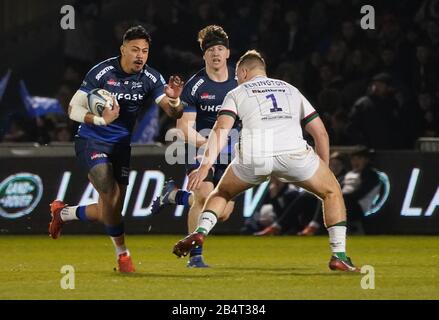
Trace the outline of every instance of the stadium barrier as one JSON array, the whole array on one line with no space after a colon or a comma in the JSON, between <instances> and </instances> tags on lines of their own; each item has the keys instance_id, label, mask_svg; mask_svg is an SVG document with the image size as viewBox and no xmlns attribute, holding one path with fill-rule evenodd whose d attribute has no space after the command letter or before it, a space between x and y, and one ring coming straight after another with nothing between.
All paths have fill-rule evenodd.
<instances>
[{"instance_id":1,"label":"stadium barrier","mask_svg":"<svg viewBox=\"0 0 439 320\"><path fill-rule=\"evenodd\" d=\"M0 146L0 234L46 234L49 220L49 203L56 198L61 199L70 204L85 204L96 201L97 195L76 161L72 144L41 146L30 144L13 144ZM439 234L439 152L403 151L382 151L375 154L374 165L381 172L382 186L380 194L374 201L374 205L364 219L363 225L367 234ZM156 216L150 216L149 207L153 198L160 193L164 181L171 177L180 185L185 183L185 165L170 165L165 162L165 147L158 145L147 146L133 146L130 181L123 211L127 232L140 234L153 233L186 233L186 221L187 209L180 206L166 209ZM219 223L215 230L216 234L237 234L243 226L244 220L252 215L266 192L267 183L240 196L237 200L236 208L230 219L225 223ZM72 223L65 228L65 233L74 234L103 233L103 228L100 224L86 223Z\"/></svg>"}]
</instances>

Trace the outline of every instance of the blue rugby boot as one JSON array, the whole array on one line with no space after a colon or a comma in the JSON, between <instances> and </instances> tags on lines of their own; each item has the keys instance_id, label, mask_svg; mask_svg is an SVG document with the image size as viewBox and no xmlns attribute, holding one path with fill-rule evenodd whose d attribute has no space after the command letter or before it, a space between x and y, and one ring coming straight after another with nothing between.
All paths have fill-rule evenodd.
<instances>
[{"instance_id":1,"label":"blue rugby boot","mask_svg":"<svg viewBox=\"0 0 439 320\"><path fill-rule=\"evenodd\" d=\"M187 264L187 267L190 268L208 268L209 266L204 262L203 257L202 255L191 256Z\"/></svg>"},{"instance_id":2,"label":"blue rugby boot","mask_svg":"<svg viewBox=\"0 0 439 320\"><path fill-rule=\"evenodd\" d=\"M170 193L175 190L177 190L177 188L174 180L168 180L164 186L162 190L162 191L161 195L155 198L151 206L151 214L154 215L158 214L163 208L167 205L175 204L175 201L172 201L169 197Z\"/></svg>"}]
</instances>

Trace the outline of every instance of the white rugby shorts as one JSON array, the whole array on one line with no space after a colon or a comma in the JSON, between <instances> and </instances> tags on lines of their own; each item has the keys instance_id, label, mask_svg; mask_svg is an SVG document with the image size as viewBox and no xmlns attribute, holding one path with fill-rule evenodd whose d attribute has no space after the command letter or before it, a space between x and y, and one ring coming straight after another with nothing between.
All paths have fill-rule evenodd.
<instances>
[{"instance_id":1,"label":"white rugby shorts","mask_svg":"<svg viewBox=\"0 0 439 320\"><path fill-rule=\"evenodd\" d=\"M303 181L310 179L315 173L319 167L320 159L311 147L307 145L303 151L289 154L285 154L269 157L243 157L238 153L231 163L230 165L235 175L241 180L246 183L257 185L267 180L272 176L279 178L282 181L291 183Z\"/></svg>"}]
</instances>

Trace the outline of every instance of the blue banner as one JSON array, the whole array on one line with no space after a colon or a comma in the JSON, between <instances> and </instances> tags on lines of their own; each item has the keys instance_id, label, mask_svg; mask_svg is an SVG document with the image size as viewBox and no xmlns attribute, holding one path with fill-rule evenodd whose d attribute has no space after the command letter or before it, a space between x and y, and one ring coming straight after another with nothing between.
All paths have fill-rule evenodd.
<instances>
[{"instance_id":1,"label":"blue banner","mask_svg":"<svg viewBox=\"0 0 439 320\"><path fill-rule=\"evenodd\" d=\"M150 143L154 143L157 136L159 132L159 107L157 104L153 104L145 114L141 121L139 122L136 130L132 138L132 143L140 143L145 144Z\"/></svg>"},{"instance_id":2,"label":"blue banner","mask_svg":"<svg viewBox=\"0 0 439 320\"><path fill-rule=\"evenodd\" d=\"M0 81L0 103L2 99L10 78L11 72L11 70L9 69L6 74Z\"/></svg>"},{"instance_id":3,"label":"blue banner","mask_svg":"<svg viewBox=\"0 0 439 320\"><path fill-rule=\"evenodd\" d=\"M52 98L35 96L31 96L28 91L23 80L20 80L20 94L23 102L30 117L39 117L51 113L59 113L63 114L65 113L61 105L57 99Z\"/></svg>"}]
</instances>

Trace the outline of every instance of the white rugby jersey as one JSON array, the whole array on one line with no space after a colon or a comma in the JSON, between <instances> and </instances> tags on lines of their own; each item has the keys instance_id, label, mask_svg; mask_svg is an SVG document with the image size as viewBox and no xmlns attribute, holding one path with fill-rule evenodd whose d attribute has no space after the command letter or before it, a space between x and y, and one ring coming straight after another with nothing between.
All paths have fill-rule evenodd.
<instances>
[{"instance_id":1,"label":"white rugby jersey","mask_svg":"<svg viewBox=\"0 0 439 320\"><path fill-rule=\"evenodd\" d=\"M258 76L247 82L242 84L228 93L223 102L219 115L226 114L242 120L242 128L239 148L241 153L257 157L266 157L303 151L306 147L306 142L303 138L301 123L305 125L318 116L315 110L304 96L293 86L283 81L262 76Z\"/></svg>"}]
</instances>

